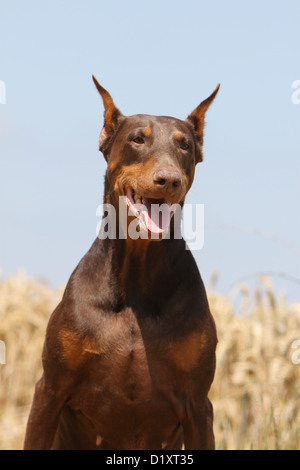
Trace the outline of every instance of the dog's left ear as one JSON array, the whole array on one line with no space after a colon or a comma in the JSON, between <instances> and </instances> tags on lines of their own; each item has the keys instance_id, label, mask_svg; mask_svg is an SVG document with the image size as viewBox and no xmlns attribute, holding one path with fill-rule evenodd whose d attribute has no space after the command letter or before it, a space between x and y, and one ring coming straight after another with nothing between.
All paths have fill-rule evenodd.
<instances>
[{"instance_id":1,"label":"dog's left ear","mask_svg":"<svg viewBox=\"0 0 300 470\"><path fill-rule=\"evenodd\" d=\"M205 116L206 112L218 93L220 87L219 83L215 90L207 99L200 103L200 105L187 117L186 121L192 124L194 131L196 139L196 152L197 150L196 161L197 163L203 161L202 147L203 145L203 138L205 122Z\"/></svg>"},{"instance_id":2,"label":"dog's left ear","mask_svg":"<svg viewBox=\"0 0 300 470\"><path fill-rule=\"evenodd\" d=\"M108 160L110 148L113 140L114 135L120 123L124 117L123 115L115 105L113 100L111 96L107 90L101 86L97 80L94 75L92 77L96 87L103 100L103 104L105 109L104 116L104 125L101 132L99 142L99 149L103 154L106 160Z\"/></svg>"}]
</instances>

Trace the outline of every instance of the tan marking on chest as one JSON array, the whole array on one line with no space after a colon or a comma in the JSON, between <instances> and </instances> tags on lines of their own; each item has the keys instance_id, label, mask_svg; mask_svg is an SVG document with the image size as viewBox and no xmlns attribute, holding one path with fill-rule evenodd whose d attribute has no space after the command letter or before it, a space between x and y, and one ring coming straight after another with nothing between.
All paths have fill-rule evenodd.
<instances>
[{"instance_id":1,"label":"tan marking on chest","mask_svg":"<svg viewBox=\"0 0 300 470\"><path fill-rule=\"evenodd\" d=\"M188 372L195 368L197 365L205 344L205 340L199 332L200 331L195 331L182 339L176 342L171 344L168 349L168 354L171 359L175 364L178 369Z\"/></svg>"},{"instance_id":2,"label":"tan marking on chest","mask_svg":"<svg viewBox=\"0 0 300 470\"><path fill-rule=\"evenodd\" d=\"M100 352L95 344L87 338L82 338L74 332L68 329L62 329L59 334L58 338L61 344L63 351L63 355L70 369L76 369L87 357L88 353L93 354L100 354Z\"/></svg>"}]
</instances>

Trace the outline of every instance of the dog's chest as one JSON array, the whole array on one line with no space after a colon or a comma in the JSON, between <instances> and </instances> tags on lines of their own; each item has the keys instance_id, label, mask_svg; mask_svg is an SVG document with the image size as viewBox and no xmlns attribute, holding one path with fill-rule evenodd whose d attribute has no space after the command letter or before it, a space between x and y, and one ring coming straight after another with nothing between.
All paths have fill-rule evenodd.
<instances>
[{"instance_id":1,"label":"dog's chest","mask_svg":"<svg viewBox=\"0 0 300 470\"><path fill-rule=\"evenodd\" d=\"M147 430L160 429L161 433L158 439L160 443L166 441L179 422L179 417L187 391L194 389L194 381L197 376L205 343L197 327L182 335L174 334L173 325L163 320L150 318L138 319L132 311L128 310L116 316L110 315L104 316L97 328L98 334L80 343L80 379L70 399L69 405L86 417L99 434L109 442L115 435L130 436L134 429L138 437L149 438ZM178 332L178 323L175 328Z\"/></svg>"},{"instance_id":2,"label":"dog's chest","mask_svg":"<svg viewBox=\"0 0 300 470\"><path fill-rule=\"evenodd\" d=\"M102 317L101 327L97 327L98 334L91 338L86 338L78 345L80 352L69 355L69 367L82 367L83 375L81 394L85 389L89 391L89 400L91 389L94 390L95 400L97 395L107 403L114 399L127 404L134 403L138 404L173 391L180 383L184 383L184 375L188 375L198 365L204 344L197 328L178 338L172 334L172 326L162 319L145 318L139 321L132 311L128 309L119 315ZM70 338L73 350L75 346L74 338ZM81 364L74 364L78 360Z\"/></svg>"},{"instance_id":3,"label":"dog's chest","mask_svg":"<svg viewBox=\"0 0 300 470\"><path fill-rule=\"evenodd\" d=\"M129 395L133 396L133 382L144 384L140 389L145 389L151 378L151 369L161 367L164 360L162 354L167 348L167 343L162 334L161 327L153 321L145 320L138 321L136 317L129 308L121 315L104 319L103 332L97 339L97 349L98 363L105 370L109 368L111 376L114 376L113 383L127 384L130 391Z\"/></svg>"},{"instance_id":4,"label":"dog's chest","mask_svg":"<svg viewBox=\"0 0 300 470\"><path fill-rule=\"evenodd\" d=\"M160 351L155 351L155 347L148 337L144 338L140 327L135 317L127 311L126 314L113 317L104 318L101 330L98 335L93 338L85 339L80 346L81 352L76 355L82 360L79 366L82 370L81 379L72 397L71 404L73 408L82 410L86 415L92 417L93 412L97 414L96 421L104 420L113 413L117 415L119 407L123 416L132 406L140 408L146 402L156 401L162 381L158 384L156 377L164 377L161 373L163 369L163 358L159 359Z\"/></svg>"}]
</instances>

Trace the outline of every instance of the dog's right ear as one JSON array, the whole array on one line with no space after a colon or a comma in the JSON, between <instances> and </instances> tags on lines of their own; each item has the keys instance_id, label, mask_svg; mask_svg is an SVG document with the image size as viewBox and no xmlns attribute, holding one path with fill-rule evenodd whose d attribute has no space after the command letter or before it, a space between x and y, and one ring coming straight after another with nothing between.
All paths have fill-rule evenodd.
<instances>
[{"instance_id":1,"label":"dog's right ear","mask_svg":"<svg viewBox=\"0 0 300 470\"><path fill-rule=\"evenodd\" d=\"M203 135L205 123L205 116L208 109L211 104L215 98L220 88L220 83L218 85L212 94L208 98L201 102L199 106L187 117L187 121L192 125L195 133L196 141L196 163L201 162L203 159L202 149L203 143Z\"/></svg>"},{"instance_id":2,"label":"dog's right ear","mask_svg":"<svg viewBox=\"0 0 300 470\"><path fill-rule=\"evenodd\" d=\"M92 77L96 87L103 100L103 104L105 109L104 116L104 125L101 131L99 141L99 149L103 154L106 160L108 160L110 148L116 131L120 123L124 118L124 116L115 105L111 96L108 91L101 86L97 80L94 75Z\"/></svg>"}]
</instances>

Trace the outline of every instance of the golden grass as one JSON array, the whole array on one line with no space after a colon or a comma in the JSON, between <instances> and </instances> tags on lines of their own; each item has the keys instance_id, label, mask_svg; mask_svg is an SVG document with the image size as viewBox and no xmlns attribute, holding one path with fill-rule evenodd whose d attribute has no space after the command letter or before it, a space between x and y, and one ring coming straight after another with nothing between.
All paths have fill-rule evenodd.
<instances>
[{"instance_id":1,"label":"golden grass","mask_svg":"<svg viewBox=\"0 0 300 470\"><path fill-rule=\"evenodd\" d=\"M210 305L217 324L219 342L217 350L217 372L210 396L215 408L215 426L216 445L218 449L298 449L300 445L300 365L293 364L292 355L294 351L291 347L293 340L300 340L300 304L287 305L284 297L275 297L270 279L262 276L260 289L253 296L246 285L236 286L236 291L232 298L209 292ZM47 321L52 311L61 298L62 289L52 289L28 278L24 273L19 273L5 280L0 280L0 339L6 343L6 365L0 365L0 449L22 449L26 423L35 384L41 374L41 353Z\"/></svg>"}]
</instances>

